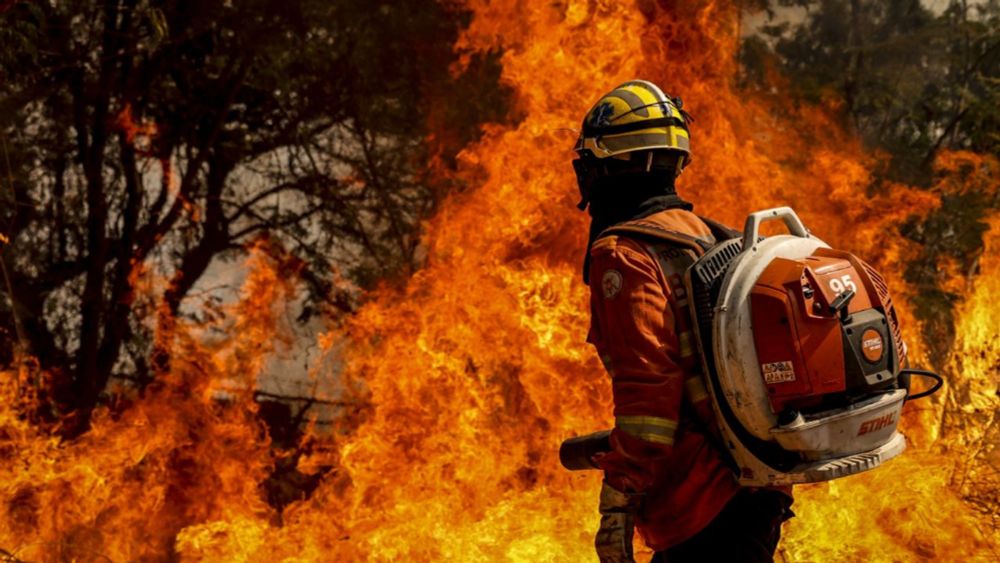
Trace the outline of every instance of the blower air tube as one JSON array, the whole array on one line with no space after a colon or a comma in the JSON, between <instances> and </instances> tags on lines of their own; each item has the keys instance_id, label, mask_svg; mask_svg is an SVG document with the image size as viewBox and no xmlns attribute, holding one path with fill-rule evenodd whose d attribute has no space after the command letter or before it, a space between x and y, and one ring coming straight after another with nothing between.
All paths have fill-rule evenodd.
<instances>
[{"instance_id":1,"label":"blower air tube","mask_svg":"<svg viewBox=\"0 0 1000 563\"><path fill-rule=\"evenodd\" d=\"M563 467L571 471L582 470L598 469L597 465L591 460L594 455L610 451L610 430L605 430L584 436L580 436L568 439L561 444L559 452L560 461Z\"/></svg>"}]
</instances>

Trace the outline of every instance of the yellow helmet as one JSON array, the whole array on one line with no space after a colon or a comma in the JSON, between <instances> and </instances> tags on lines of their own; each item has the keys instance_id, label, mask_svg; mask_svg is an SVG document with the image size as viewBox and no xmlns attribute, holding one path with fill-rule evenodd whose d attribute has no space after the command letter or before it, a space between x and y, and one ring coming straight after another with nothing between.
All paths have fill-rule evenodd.
<instances>
[{"instance_id":1,"label":"yellow helmet","mask_svg":"<svg viewBox=\"0 0 1000 563\"><path fill-rule=\"evenodd\" d=\"M681 109L682 103L679 98L671 98L653 83L643 80L631 80L620 85L600 99L587 113L575 149L580 156L601 159L609 157L627 158L623 155L637 151L660 150L678 151L683 154L678 163L678 172L690 159L690 141L688 129L689 115Z\"/></svg>"},{"instance_id":2,"label":"yellow helmet","mask_svg":"<svg viewBox=\"0 0 1000 563\"><path fill-rule=\"evenodd\" d=\"M634 173L650 173L678 175L691 160L688 124L692 119L682 108L682 100L665 95L662 90L650 82L642 80L631 80L620 85L600 99L586 115L575 149L579 156L573 162L581 197L578 207L583 211L588 206L595 186L600 179Z\"/></svg>"}]
</instances>

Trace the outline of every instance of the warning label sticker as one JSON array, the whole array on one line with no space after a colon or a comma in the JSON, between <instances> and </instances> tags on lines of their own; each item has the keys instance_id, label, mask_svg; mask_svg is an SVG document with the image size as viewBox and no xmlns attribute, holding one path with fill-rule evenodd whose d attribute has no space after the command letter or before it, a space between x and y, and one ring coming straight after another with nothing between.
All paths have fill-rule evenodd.
<instances>
[{"instance_id":1,"label":"warning label sticker","mask_svg":"<svg viewBox=\"0 0 1000 563\"><path fill-rule=\"evenodd\" d=\"M793 381L796 379L794 370L790 361L767 363L761 365L763 374L766 384L772 384Z\"/></svg>"}]
</instances>

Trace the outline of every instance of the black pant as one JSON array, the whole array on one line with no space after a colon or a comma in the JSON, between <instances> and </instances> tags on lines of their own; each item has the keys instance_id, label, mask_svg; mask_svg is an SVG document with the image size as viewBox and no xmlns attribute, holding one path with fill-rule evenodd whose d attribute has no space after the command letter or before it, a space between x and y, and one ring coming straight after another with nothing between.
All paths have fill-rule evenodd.
<instances>
[{"instance_id":1,"label":"black pant","mask_svg":"<svg viewBox=\"0 0 1000 563\"><path fill-rule=\"evenodd\" d=\"M779 541L781 523L793 515L790 509L791 500L781 492L762 489L743 489L725 506L718 516L701 531L682 543L655 554L650 563L724 562L729 563L773 563L773 554Z\"/></svg>"}]
</instances>

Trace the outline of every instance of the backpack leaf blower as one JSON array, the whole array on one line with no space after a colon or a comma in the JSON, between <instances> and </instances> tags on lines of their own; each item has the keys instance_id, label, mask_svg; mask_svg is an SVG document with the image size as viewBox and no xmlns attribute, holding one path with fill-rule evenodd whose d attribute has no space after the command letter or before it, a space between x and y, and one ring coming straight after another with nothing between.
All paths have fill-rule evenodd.
<instances>
[{"instance_id":1,"label":"backpack leaf blower","mask_svg":"<svg viewBox=\"0 0 1000 563\"><path fill-rule=\"evenodd\" d=\"M941 377L929 371L908 368L898 320L885 280L877 271L851 253L833 249L809 232L791 208L783 207L749 214L741 237L719 240L689 267L684 278L687 290L692 299L691 313L702 364L702 375L713 406L717 428L710 430L743 486L774 486L831 480L874 468L904 451L906 441L897 428L904 402L934 394L942 385ZM607 431L564 441L559 453L566 469L593 469L592 455L610 448ZM790 234L762 238L759 233L761 223L781 219ZM911 375L927 376L936 382L927 391L909 396Z\"/></svg>"}]
</instances>

